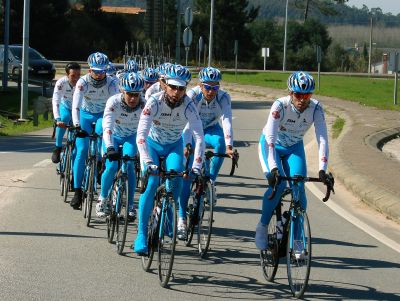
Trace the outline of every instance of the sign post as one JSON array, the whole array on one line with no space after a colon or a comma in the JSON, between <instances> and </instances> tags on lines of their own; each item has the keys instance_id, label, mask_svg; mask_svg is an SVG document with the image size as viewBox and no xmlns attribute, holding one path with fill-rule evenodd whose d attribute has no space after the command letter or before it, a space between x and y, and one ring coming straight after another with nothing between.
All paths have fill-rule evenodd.
<instances>
[{"instance_id":1,"label":"sign post","mask_svg":"<svg viewBox=\"0 0 400 301\"><path fill-rule=\"evenodd\" d=\"M318 90L320 90L320 67L322 59L322 53L321 46L317 45L317 49L316 47L317 52L317 56L318 70Z\"/></svg>"},{"instance_id":2,"label":"sign post","mask_svg":"<svg viewBox=\"0 0 400 301\"><path fill-rule=\"evenodd\" d=\"M235 40L234 43L234 47L235 63L235 79L237 79L237 69L238 53L238 40Z\"/></svg>"},{"instance_id":3,"label":"sign post","mask_svg":"<svg viewBox=\"0 0 400 301\"><path fill-rule=\"evenodd\" d=\"M266 68L266 58L269 57L269 48L264 48L266 47L262 48L262 55L260 56L264 57L264 69L263 69L265 72Z\"/></svg>"},{"instance_id":4,"label":"sign post","mask_svg":"<svg viewBox=\"0 0 400 301\"><path fill-rule=\"evenodd\" d=\"M201 61L201 52L203 51L204 47L204 41L202 36L200 36L198 43L198 66L200 69Z\"/></svg>"},{"instance_id":5,"label":"sign post","mask_svg":"<svg viewBox=\"0 0 400 301\"><path fill-rule=\"evenodd\" d=\"M399 53L396 51L394 55L394 67L395 77L394 94L394 105L397 105L397 100L398 92L397 94L398 88L398 73L399 61L398 63L399 57Z\"/></svg>"},{"instance_id":6,"label":"sign post","mask_svg":"<svg viewBox=\"0 0 400 301\"><path fill-rule=\"evenodd\" d=\"M185 66L189 65L188 64L188 56L190 48L190 45L192 41L193 35L191 30L190 27L193 21L193 13L191 7L187 7L184 14L184 20L186 27L183 33L183 41L185 48L186 55Z\"/></svg>"}]
</instances>

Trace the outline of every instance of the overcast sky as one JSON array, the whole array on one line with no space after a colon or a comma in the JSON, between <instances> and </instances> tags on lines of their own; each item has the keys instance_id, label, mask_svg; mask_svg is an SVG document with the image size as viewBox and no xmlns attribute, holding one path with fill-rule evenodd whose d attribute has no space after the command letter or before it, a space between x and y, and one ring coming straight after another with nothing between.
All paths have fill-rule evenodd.
<instances>
[{"instance_id":1,"label":"overcast sky","mask_svg":"<svg viewBox=\"0 0 400 301\"><path fill-rule=\"evenodd\" d=\"M387 13L390 12L394 15L396 15L400 13L400 1L398 0L348 0L347 5L351 6L355 6L358 8L362 8L363 4L365 4L369 9L378 7L381 8L383 13Z\"/></svg>"}]
</instances>

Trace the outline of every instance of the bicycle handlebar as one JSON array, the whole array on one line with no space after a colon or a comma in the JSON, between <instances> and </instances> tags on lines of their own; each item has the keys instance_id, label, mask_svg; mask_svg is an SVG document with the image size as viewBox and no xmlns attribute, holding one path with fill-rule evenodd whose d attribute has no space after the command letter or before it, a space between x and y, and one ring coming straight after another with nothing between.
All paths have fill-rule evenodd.
<instances>
[{"instance_id":1,"label":"bicycle handlebar","mask_svg":"<svg viewBox=\"0 0 400 301\"><path fill-rule=\"evenodd\" d=\"M217 157L230 158L232 159L232 164L230 174L232 177L235 171L235 168L239 168L238 167L239 154L236 148L233 152L233 156L232 157L225 153L215 153L211 151L210 150L205 152L205 157L207 161L213 157Z\"/></svg>"},{"instance_id":2,"label":"bicycle handlebar","mask_svg":"<svg viewBox=\"0 0 400 301\"><path fill-rule=\"evenodd\" d=\"M331 192L335 193L334 188L334 178L331 172L327 174L327 179L324 181L319 178L312 177L296 176L291 177L279 176L279 174L276 178L275 185L274 184L273 190L271 194L267 199L272 200L276 194L277 186L282 180L296 182L294 183L303 182L320 182L324 184L327 188L325 196L322 200L324 202L328 201L328 200L330 196Z\"/></svg>"}]
</instances>

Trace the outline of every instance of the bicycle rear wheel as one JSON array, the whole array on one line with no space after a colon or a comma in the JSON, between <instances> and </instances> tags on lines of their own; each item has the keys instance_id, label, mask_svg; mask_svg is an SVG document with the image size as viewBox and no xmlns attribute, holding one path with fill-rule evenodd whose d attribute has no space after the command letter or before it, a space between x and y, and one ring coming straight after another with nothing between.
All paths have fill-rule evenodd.
<instances>
[{"instance_id":1,"label":"bicycle rear wheel","mask_svg":"<svg viewBox=\"0 0 400 301\"><path fill-rule=\"evenodd\" d=\"M279 260L278 243L276 231L277 219L276 210L274 210L273 214L269 223L267 232L268 242L268 249L260 251L260 262L264 278L269 282L273 282L278 268Z\"/></svg>"},{"instance_id":2,"label":"bicycle rear wheel","mask_svg":"<svg viewBox=\"0 0 400 301\"><path fill-rule=\"evenodd\" d=\"M291 209L297 211L294 218L291 218L289 225L289 231L287 249L286 257L287 259L287 271L290 288L294 297L301 298L306 290L308 283L311 265L311 234L309 221L306 212L301 209Z\"/></svg>"},{"instance_id":3,"label":"bicycle rear wheel","mask_svg":"<svg viewBox=\"0 0 400 301\"><path fill-rule=\"evenodd\" d=\"M81 188L82 186L82 194L83 192L82 200L82 206L83 216L86 220L88 208L87 203L88 205L87 198L88 194L87 193L88 188L87 184L89 179L90 170L90 166L86 164L84 173Z\"/></svg>"},{"instance_id":4,"label":"bicycle rear wheel","mask_svg":"<svg viewBox=\"0 0 400 301\"><path fill-rule=\"evenodd\" d=\"M107 224L107 238L109 243L112 243L115 231L116 225L117 214L118 210L116 207L118 203L121 203L118 199L118 182L114 180L110 195L110 202L111 210L110 215L106 218Z\"/></svg>"},{"instance_id":5,"label":"bicycle rear wheel","mask_svg":"<svg viewBox=\"0 0 400 301\"><path fill-rule=\"evenodd\" d=\"M185 243L186 246L190 246L190 245L192 241L195 230L195 228L198 223L198 203L196 191L197 191L198 182L197 181L192 183L191 191L188 202L186 210L187 219L188 221L187 230L187 234L186 238Z\"/></svg>"},{"instance_id":6,"label":"bicycle rear wheel","mask_svg":"<svg viewBox=\"0 0 400 301\"><path fill-rule=\"evenodd\" d=\"M160 210L159 198L155 198L153 210L149 218L148 223L148 248L149 252L148 252L147 256L142 256L142 267L144 271L148 272L150 269L153 260L155 249L157 248L158 244L159 225L161 208Z\"/></svg>"},{"instance_id":7,"label":"bicycle rear wheel","mask_svg":"<svg viewBox=\"0 0 400 301\"><path fill-rule=\"evenodd\" d=\"M161 213L160 224L160 230L158 242L158 272L160 284L162 287L166 287L172 273L175 252L177 228L177 215L175 203L173 196L169 193L164 192L164 193L157 194L162 196L162 204L163 204ZM165 190L165 187L161 186L161 190Z\"/></svg>"},{"instance_id":8,"label":"bicycle rear wheel","mask_svg":"<svg viewBox=\"0 0 400 301\"><path fill-rule=\"evenodd\" d=\"M198 217L198 228L197 226L198 231L197 235L198 241L198 250L201 257L205 256L209 248L210 241L212 232L213 218L213 210L214 190L213 186L210 181L205 184L204 194L202 198L199 203Z\"/></svg>"},{"instance_id":9,"label":"bicycle rear wheel","mask_svg":"<svg viewBox=\"0 0 400 301\"><path fill-rule=\"evenodd\" d=\"M67 148L64 146L62 151L60 155L60 161L57 168L60 179L60 195L63 196L64 196L65 192L65 179L66 161L67 163L66 156L67 158L65 151L66 153Z\"/></svg>"},{"instance_id":10,"label":"bicycle rear wheel","mask_svg":"<svg viewBox=\"0 0 400 301\"><path fill-rule=\"evenodd\" d=\"M87 221L86 225L89 227L90 225L92 213L92 207L94 200L94 186L96 182L95 166L95 162L93 160L91 163L89 177L88 183L87 200L86 198L87 206L87 214L86 219L87 217Z\"/></svg>"},{"instance_id":11,"label":"bicycle rear wheel","mask_svg":"<svg viewBox=\"0 0 400 301\"><path fill-rule=\"evenodd\" d=\"M128 186L128 181L125 177L121 179L119 190L120 199L119 206L116 217L116 230L117 234L116 241L117 252L120 256L122 254L125 246L126 237L128 225L129 219L128 221L129 216L128 215L129 211L128 206L128 197L129 193Z\"/></svg>"},{"instance_id":12,"label":"bicycle rear wheel","mask_svg":"<svg viewBox=\"0 0 400 301\"><path fill-rule=\"evenodd\" d=\"M63 188L64 194L64 202L67 202L67 199L70 186L71 176L71 151L69 147L67 147L67 152L65 165L64 174Z\"/></svg>"}]
</instances>

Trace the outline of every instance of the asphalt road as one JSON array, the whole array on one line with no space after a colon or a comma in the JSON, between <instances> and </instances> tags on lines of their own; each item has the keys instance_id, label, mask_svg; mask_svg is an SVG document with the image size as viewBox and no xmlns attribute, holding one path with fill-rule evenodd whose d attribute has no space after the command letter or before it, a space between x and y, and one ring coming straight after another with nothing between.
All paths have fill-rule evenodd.
<instances>
[{"instance_id":1,"label":"asphalt road","mask_svg":"<svg viewBox=\"0 0 400 301\"><path fill-rule=\"evenodd\" d=\"M159 286L156 270L147 273L142 270L140 259L127 247L125 256L118 256L114 246L106 241L106 225L98 219L92 228L86 228L81 211L74 211L61 200L55 168L49 160L52 143L49 138L50 129L17 138L0 137L0 300L108 300L115 298L122 300L200 300L215 299L246 300L287 299L291 296L287 281L285 264L280 265L275 283L266 283L261 272L258 252L254 244L254 230L259 218L262 195L265 190L265 184L258 161L257 144L260 132L265 122L270 103L262 99L249 100L247 96L235 93L233 97L235 138L240 155L239 169L234 177L228 177L229 162L224 164L217 188L219 198L216 210L214 229L209 256L202 261L198 258L194 249L178 244L173 276L168 290ZM313 259L309 287L304 298L312 300L400 300L400 264L399 253L376 239L337 214L308 191L310 220L313 239ZM334 204L351 203L351 196L340 190L340 184L337 193L329 203ZM395 226L382 223L380 229L399 243ZM354 204L353 212L367 215L368 209ZM129 238L131 244L135 234L132 228ZM376 220L372 214L371 220Z\"/></svg>"}]
</instances>

